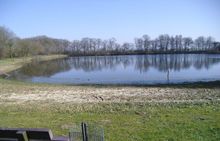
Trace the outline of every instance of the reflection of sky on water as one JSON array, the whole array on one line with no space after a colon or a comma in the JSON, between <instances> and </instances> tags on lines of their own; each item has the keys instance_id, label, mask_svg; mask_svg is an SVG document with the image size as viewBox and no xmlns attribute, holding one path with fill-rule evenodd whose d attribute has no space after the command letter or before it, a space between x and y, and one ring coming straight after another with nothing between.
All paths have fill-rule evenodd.
<instances>
[{"instance_id":1,"label":"reflection of sky on water","mask_svg":"<svg viewBox=\"0 0 220 141\"><path fill-rule=\"evenodd\" d=\"M28 66L22 70L16 72L14 78L16 79L34 82L59 83L70 84L84 84L88 83L103 84L143 84L166 83L177 83L186 82L207 81L220 80L220 55L184 55L151 55L129 56L88 57L76 57L63 60L59 60L53 61L51 66L48 66L52 63L45 64L41 63L36 66L32 65ZM30 68L34 69L35 68L43 68L46 70L39 69L39 71L35 71L29 70ZM49 74L46 73L48 70Z\"/></svg>"}]
</instances>

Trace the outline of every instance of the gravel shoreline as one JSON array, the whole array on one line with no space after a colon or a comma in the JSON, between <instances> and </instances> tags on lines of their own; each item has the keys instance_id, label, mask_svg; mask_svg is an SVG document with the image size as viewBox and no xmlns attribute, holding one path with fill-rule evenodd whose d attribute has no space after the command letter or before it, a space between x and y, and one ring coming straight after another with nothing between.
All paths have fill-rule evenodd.
<instances>
[{"instance_id":1,"label":"gravel shoreline","mask_svg":"<svg viewBox=\"0 0 220 141\"><path fill-rule=\"evenodd\" d=\"M121 87L113 86L102 87L90 86L70 86L60 85L36 84L32 84L1 80L0 83L0 103L15 104L23 104L27 102L31 103L41 102L76 103L104 103L115 102L119 103L130 102L185 102L190 101L188 102L197 101L216 101L220 100L220 88L197 88L165 87L139 87L119 86Z\"/></svg>"}]
</instances>

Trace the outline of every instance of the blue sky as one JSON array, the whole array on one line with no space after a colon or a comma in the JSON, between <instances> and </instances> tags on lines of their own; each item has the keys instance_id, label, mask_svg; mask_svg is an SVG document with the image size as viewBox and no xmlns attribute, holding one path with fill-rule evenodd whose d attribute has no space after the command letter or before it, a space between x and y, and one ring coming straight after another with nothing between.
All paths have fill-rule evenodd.
<instances>
[{"instance_id":1,"label":"blue sky","mask_svg":"<svg viewBox=\"0 0 220 141\"><path fill-rule=\"evenodd\" d=\"M190 36L194 38L201 35L208 36L213 36L216 40L220 41L220 0L0 0L0 26L5 26L15 32L17 36L22 37L20 38L42 35L59 38L64 38L69 40L80 39L84 37L92 37L106 39L114 37L120 42L128 41L129 42L133 42L134 37L140 37L144 34L148 34L150 37L154 38L161 34L166 33L172 35L181 34L184 36Z\"/></svg>"}]
</instances>

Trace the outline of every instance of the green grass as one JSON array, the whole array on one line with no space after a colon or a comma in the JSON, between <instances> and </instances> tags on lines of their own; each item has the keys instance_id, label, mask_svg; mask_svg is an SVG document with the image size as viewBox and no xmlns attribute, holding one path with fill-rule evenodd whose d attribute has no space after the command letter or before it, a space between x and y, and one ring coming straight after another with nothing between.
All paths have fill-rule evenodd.
<instances>
[{"instance_id":1,"label":"green grass","mask_svg":"<svg viewBox=\"0 0 220 141\"><path fill-rule=\"evenodd\" d=\"M0 110L0 125L3 127L43 127L50 128L58 135L65 135L72 126L77 125L82 121L85 121L89 123L94 123L103 127L105 131L105 137L106 141L135 141L158 140L165 140L169 141L176 140L198 141L196 140L207 141L215 141L220 140L220 103L193 103L183 104L173 103L165 104L143 103L129 103L119 104L115 103L103 104L88 104L84 105L64 104L46 104L47 102L34 105L29 104L21 105L11 105L5 106L1 105Z\"/></svg>"}]
</instances>

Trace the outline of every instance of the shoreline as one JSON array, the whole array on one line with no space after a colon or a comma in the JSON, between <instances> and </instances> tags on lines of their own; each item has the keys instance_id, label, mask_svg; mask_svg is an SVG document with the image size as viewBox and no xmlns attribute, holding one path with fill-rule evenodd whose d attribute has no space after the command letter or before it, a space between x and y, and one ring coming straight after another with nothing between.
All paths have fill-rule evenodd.
<instances>
[{"instance_id":1,"label":"shoreline","mask_svg":"<svg viewBox=\"0 0 220 141\"><path fill-rule=\"evenodd\" d=\"M176 83L162 84L158 83L154 84L94 84L90 83L84 84L66 84L50 83L39 83L31 82L34 84L41 84L56 85L73 86L82 86L101 87L138 87L161 87L161 88L165 87L176 88L174 87L183 88L207 88L220 87L220 80L217 80L213 81L204 81L190 82ZM23 82L26 83L28 82Z\"/></svg>"},{"instance_id":2,"label":"shoreline","mask_svg":"<svg viewBox=\"0 0 220 141\"><path fill-rule=\"evenodd\" d=\"M168 55L183 54L220 54L220 50L219 52L208 51L210 52L202 51L192 51L190 52L130 52L117 54L117 53L101 54L67 54L71 57L80 57L95 56L114 56L129 55Z\"/></svg>"},{"instance_id":3,"label":"shoreline","mask_svg":"<svg viewBox=\"0 0 220 141\"><path fill-rule=\"evenodd\" d=\"M0 79L7 81L27 84L40 85L60 86L67 86L72 87L70 86L88 87L113 87L111 88L119 87L123 87L140 88L145 87L152 88L156 87L165 88L167 87L172 88L220 88L220 80L210 81L206 81L188 82L178 83L160 84L161 83L153 84L98 84L88 83L74 84L56 83L51 83L35 82L21 81L14 79L5 79L0 77Z\"/></svg>"},{"instance_id":4,"label":"shoreline","mask_svg":"<svg viewBox=\"0 0 220 141\"><path fill-rule=\"evenodd\" d=\"M18 104L18 105L27 103L39 103L43 102L54 103L70 103L74 104L99 103L120 103L151 102L161 103L166 102L182 102L205 101L203 102L212 101L220 101L220 86L206 87L195 87L188 85L187 87L181 86L175 86L171 87L167 86L160 87L160 86L149 87L121 86L90 86L92 85L82 86L77 85L73 86L66 85L48 84L38 84L15 81L0 79L0 103L11 104Z\"/></svg>"}]
</instances>

